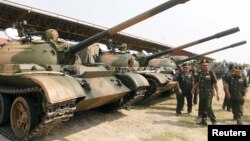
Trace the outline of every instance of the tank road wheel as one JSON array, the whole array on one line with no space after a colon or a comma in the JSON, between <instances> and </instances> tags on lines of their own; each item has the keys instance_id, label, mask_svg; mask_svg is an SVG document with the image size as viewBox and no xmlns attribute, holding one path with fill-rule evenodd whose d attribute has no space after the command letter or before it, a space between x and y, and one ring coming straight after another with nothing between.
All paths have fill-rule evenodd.
<instances>
[{"instance_id":1,"label":"tank road wheel","mask_svg":"<svg viewBox=\"0 0 250 141\"><path fill-rule=\"evenodd\" d=\"M18 138L22 138L26 136L35 126L38 121L38 117L36 113L35 103L31 98L27 97L17 97L14 101L11 108L11 114L10 112L11 120L11 126L13 131Z\"/></svg>"},{"instance_id":2,"label":"tank road wheel","mask_svg":"<svg viewBox=\"0 0 250 141\"><path fill-rule=\"evenodd\" d=\"M147 96L149 96L157 92L157 89L158 85L156 81L157 80L155 80L152 78L147 78L147 79L149 83L149 87L147 87Z\"/></svg>"},{"instance_id":3,"label":"tank road wheel","mask_svg":"<svg viewBox=\"0 0 250 141\"><path fill-rule=\"evenodd\" d=\"M8 123L10 118L9 114L10 115L11 104L11 100L9 96L7 95L1 94L0 92L0 125L4 125Z\"/></svg>"}]
</instances>

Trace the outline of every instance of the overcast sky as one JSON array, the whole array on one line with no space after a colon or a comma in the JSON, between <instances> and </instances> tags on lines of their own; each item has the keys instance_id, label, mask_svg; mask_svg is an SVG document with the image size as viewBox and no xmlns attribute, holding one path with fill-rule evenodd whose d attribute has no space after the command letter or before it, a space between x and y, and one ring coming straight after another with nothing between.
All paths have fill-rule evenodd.
<instances>
[{"instance_id":1,"label":"overcast sky","mask_svg":"<svg viewBox=\"0 0 250 141\"><path fill-rule=\"evenodd\" d=\"M184 4L176 6L129 28L122 32L128 33L155 41L167 44L173 46L178 46L216 33L228 29L235 27L240 27L240 32L218 39L217 39L191 47L186 50L196 53L202 53L232 44L241 41L245 40L249 43L250 33L250 22L249 18L250 8L250 0L191 0ZM26 5L71 17L103 26L108 28L113 26L135 16L160 4L167 0L69 0L13 0L14 1ZM247 44L231 49L213 54L208 56L220 61L225 60L241 63L250 63L250 53L249 44Z\"/></svg>"}]
</instances>

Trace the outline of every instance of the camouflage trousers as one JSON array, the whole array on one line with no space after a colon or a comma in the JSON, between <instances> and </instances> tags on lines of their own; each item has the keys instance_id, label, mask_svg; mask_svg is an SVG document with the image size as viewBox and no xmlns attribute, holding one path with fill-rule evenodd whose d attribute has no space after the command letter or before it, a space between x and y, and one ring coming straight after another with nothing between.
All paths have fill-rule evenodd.
<instances>
[{"instance_id":1,"label":"camouflage trousers","mask_svg":"<svg viewBox=\"0 0 250 141\"><path fill-rule=\"evenodd\" d=\"M226 96L226 93L225 95L222 107L223 110L227 109L225 110L229 111L231 110L231 103L230 99Z\"/></svg>"},{"instance_id":2,"label":"camouflage trousers","mask_svg":"<svg viewBox=\"0 0 250 141\"><path fill-rule=\"evenodd\" d=\"M184 96L181 94L177 93L176 96L177 104L176 108L176 112L177 114L181 114L182 108L183 110L184 102Z\"/></svg>"},{"instance_id":3,"label":"camouflage trousers","mask_svg":"<svg viewBox=\"0 0 250 141\"><path fill-rule=\"evenodd\" d=\"M231 104L232 108L232 112L235 120L236 119L237 121L241 121L243 114L243 110L244 100L242 99L232 99L230 100L232 105Z\"/></svg>"},{"instance_id":4,"label":"camouflage trousers","mask_svg":"<svg viewBox=\"0 0 250 141\"><path fill-rule=\"evenodd\" d=\"M214 123L216 122L216 118L213 111L212 106L212 98L214 97L210 96L212 97L203 97L201 98L200 96L199 103L199 110L202 120L204 121L208 120L207 119L208 116L213 124Z\"/></svg>"}]
</instances>

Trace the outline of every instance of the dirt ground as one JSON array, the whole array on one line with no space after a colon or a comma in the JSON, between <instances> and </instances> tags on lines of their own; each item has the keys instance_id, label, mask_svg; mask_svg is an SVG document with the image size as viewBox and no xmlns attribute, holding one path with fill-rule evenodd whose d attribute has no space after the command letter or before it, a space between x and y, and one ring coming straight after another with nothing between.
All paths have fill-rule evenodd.
<instances>
[{"instance_id":1,"label":"dirt ground","mask_svg":"<svg viewBox=\"0 0 250 141\"><path fill-rule=\"evenodd\" d=\"M202 126L197 124L197 112L198 106L194 105L192 114L187 114L186 109L186 104L182 116L175 116L176 101L174 93L171 97L159 97L142 106L135 106L129 110L121 110L111 113L103 113L92 110L80 113L76 113L74 117L60 127L56 128L50 135L35 140L40 141L108 141L146 141L207 141L207 126ZM222 83L219 79L220 97L220 101L213 100L213 108L219 124L236 124L236 121L231 120L233 117L231 112L225 111L222 110L222 104L224 96L222 89ZM244 116L243 120L244 124L250 124L250 94L248 94L244 109ZM5 139L0 134L0 141L8 141Z\"/></svg>"}]
</instances>

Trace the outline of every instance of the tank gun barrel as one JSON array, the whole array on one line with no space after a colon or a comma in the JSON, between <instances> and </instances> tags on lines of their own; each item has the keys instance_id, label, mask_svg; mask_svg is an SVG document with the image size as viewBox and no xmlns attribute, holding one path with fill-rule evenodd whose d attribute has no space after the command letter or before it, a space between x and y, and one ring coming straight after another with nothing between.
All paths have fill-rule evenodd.
<instances>
[{"instance_id":1,"label":"tank gun barrel","mask_svg":"<svg viewBox=\"0 0 250 141\"><path fill-rule=\"evenodd\" d=\"M234 27L236 28L233 28L217 33L211 36L206 37L192 42L179 46L174 48L168 49L164 51L151 55L146 57L146 62L148 62L150 60L161 56L172 52L176 50L180 50L185 48L199 44L213 39L218 38L229 35L235 33L239 31L239 27Z\"/></svg>"},{"instance_id":2,"label":"tank gun barrel","mask_svg":"<svg viewBox=\"0 0 250 141\"><path fill-rule=\"evenodd\" d=\"M69 52L72 54L74 54L83 49L88 47L90 45L103 38L107 36L110 36L115 34L118 32L144 20L153 16L170 8L179 4L185 3L186 2L190 0L170 0L166 2L145 12L138 15L130 19L115 26L107 30L101 32L84 40L81 42L69 48Z\"/></svg>"},{"instance_id":3,"label":"tank gun barrel","mask_svg":"<svg viewBox=\"0 0 250 141\"><path fill-rule=\"evenodd\" d=\"M238 42L225 47L224 47L214 50L198 55L195 55L187 58L183 60L178 61L177 64L183 63L187 61L201 57L207 55L217 52L231 48L239 46L248 43L245 41L240 41L242 42Z\"/></svg>"}]
</instances>

